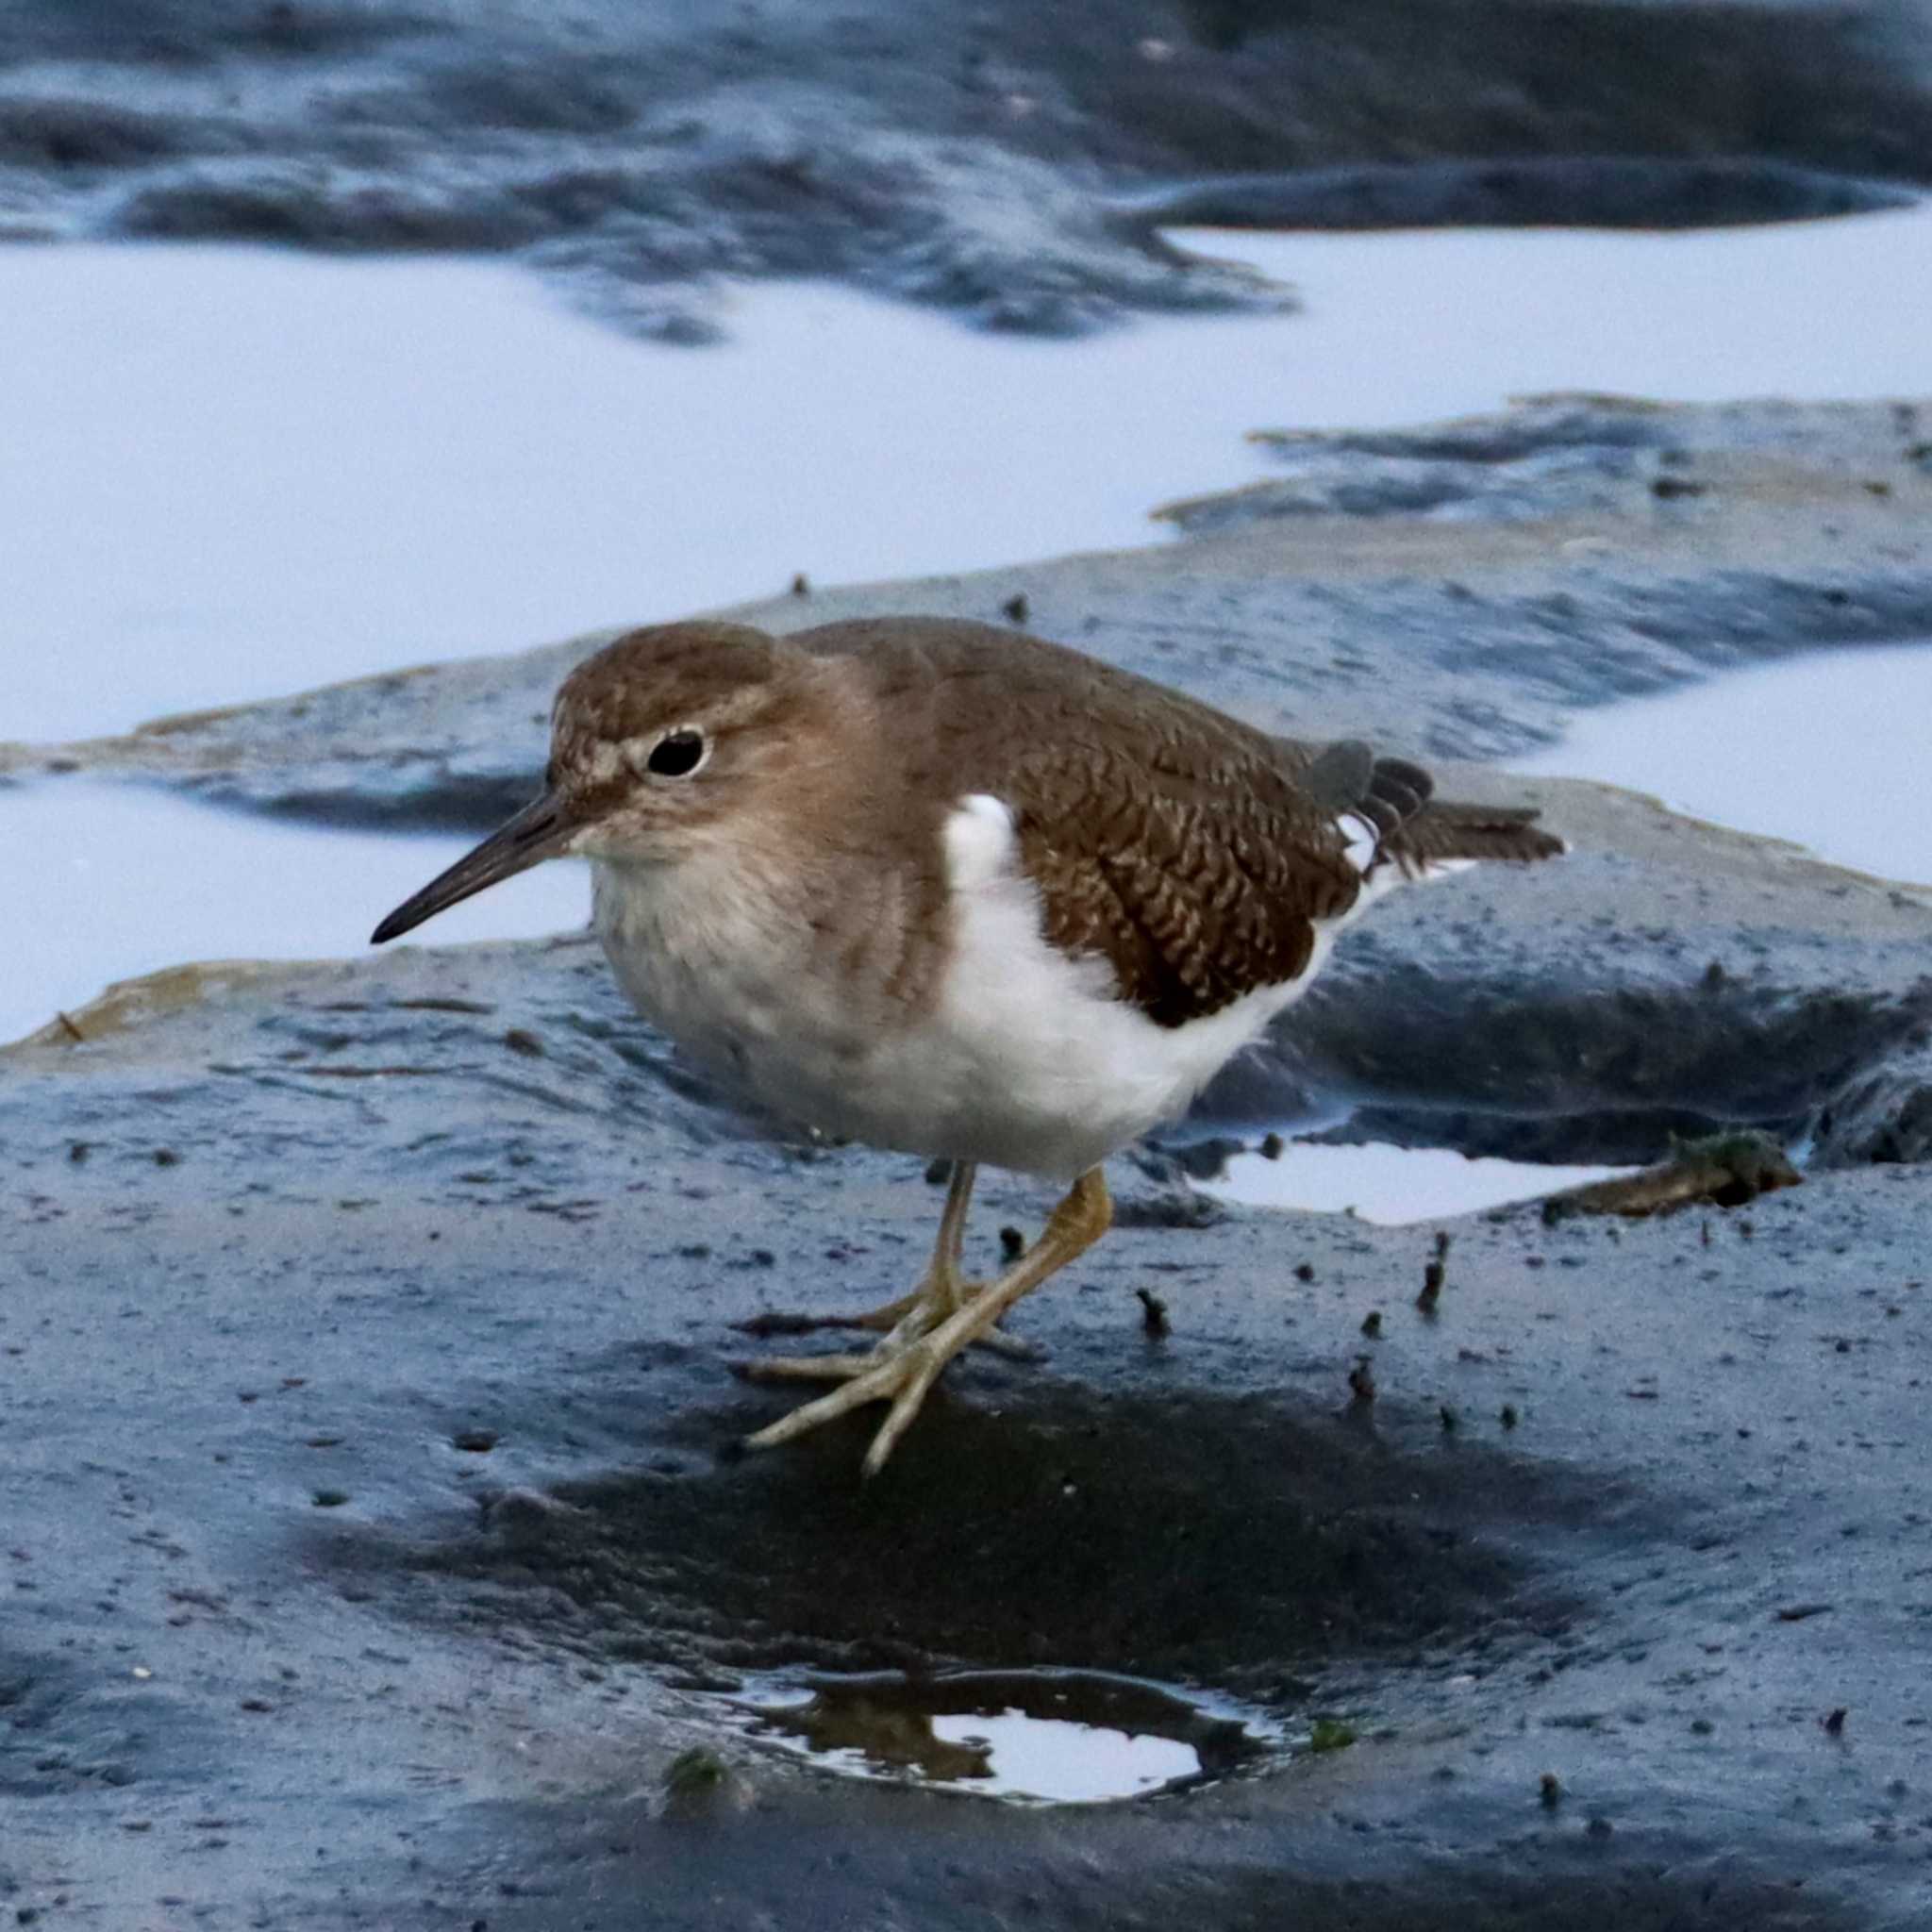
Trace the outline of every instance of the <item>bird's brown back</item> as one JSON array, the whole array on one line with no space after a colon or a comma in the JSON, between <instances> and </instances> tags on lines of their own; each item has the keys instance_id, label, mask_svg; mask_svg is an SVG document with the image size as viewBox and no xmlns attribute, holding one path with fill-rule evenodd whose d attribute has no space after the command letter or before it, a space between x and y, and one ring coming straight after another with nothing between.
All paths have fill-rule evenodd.
<instances>
[{"instance_id":1,"label":"bird's brown back","mask_svg":"<svg viewBox=\"0 0 1932 1932\"><path fill-rule=\"evenodd\" d=\"M1319 923L1346 913L1379 867L1414 872L1440 858L1541 858L1563 849L1526 811L1436 802L1427 772L1353 740L1316 744L1269 735L1174 691L1041 639L970 622L911 616L840 622L776 640L748 626L701 621L631 632L579 666L558 695L552 771L580 812L652 798L627 765L653 732L690 717L755 735L767 752L762 778L745 764L707 820L694 791L675 826L717 840L722 816L736 825L748 862L781 888L807 941L867 993L871 1024L890 1024L937 996L949 944L943 822L964 796L989 792L1013 811L1021 862L1040 893L1045 937L1067 953L1105 958L1120 996L1166 1027L1215 1013L1256 989L1294 981L1309 967ZM1344 818L1374 845L1352 851Z\"/></svg>"},{"instance_id":2,"label":"bird's brown back","mask_svg":"<svg viewBox=\"0 0 1932 1932\"><path fill-rule=\"evenodd\" d=\"M1048 641L970 623L909 617L845 622L795 635L791 641L821 656L852 658L872 696L887 704L901 734L887 763L898 794L881 807L898 839L938 853L938 818L965 793L991 792L1014 810L1023 864L1041 893L1047 939L1069 952L1098 953L1111 962L1121 996L1170 1027L1215 1012L1251 990L1298 977L1313 952L1316 921L1344 913L1361 888L1335 817L1352 804L1307 784L1320 748L1271 737L1183 695ZM927 893L943 895L943 880L932 877Z\"/></svg>"}]
</instances>

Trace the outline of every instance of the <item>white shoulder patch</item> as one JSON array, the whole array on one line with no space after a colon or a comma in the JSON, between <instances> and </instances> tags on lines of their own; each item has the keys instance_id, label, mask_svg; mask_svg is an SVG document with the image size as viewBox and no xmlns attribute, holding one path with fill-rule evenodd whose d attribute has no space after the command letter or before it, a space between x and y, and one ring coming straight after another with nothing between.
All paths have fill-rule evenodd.
<instances>
[{"instance_id":1,"label":"white shoulder patch","mask_svg":"<svg viewBox=\"0 0 1932 1932\"><path fill-rule=\"evenodd\" d=\"M1013 817L1008 807L992 794L977 793L964 796L946 817L942 831L949 886L957 892L971 892L993 880L1008 871L1015 841Z\"/></svg>"},{"instance_id":2,"label":"white shoulder patch","mask_svg":"<svg viewBox=\"0 0 1932 1932\"><path fill-rule=\"evenodd\" d=\"M1335 822L1347 842L1345 857L1358 874L1366 874L1379 845L1379 835L1374 824L1357 813L1343 813Z\"/></svg>"}]
</instances>

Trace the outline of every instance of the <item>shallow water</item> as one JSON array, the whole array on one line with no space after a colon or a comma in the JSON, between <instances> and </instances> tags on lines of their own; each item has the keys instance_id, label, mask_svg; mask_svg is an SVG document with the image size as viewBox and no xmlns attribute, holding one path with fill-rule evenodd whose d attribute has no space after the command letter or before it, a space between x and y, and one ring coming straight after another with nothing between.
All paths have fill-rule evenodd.
<instances>
[{"instance_id":1,"label":"shallow water","mask_svg":"<svg viewBox=\"0 0 1932 1932\"><path fill-rule=\"evenodd\" d=\"M641 343L584 322L514 268L465 260L335 261L239 248L73 247L0 250L0 529L32 570L12 573L0 634L9 679L0 738L97 736L168 710L249 699L431 658L516 649L597 625L664 618L782 588L800 570L824 582L940 573L1162 539L1146 513L1160 502L1267 474L1244 433L1257 426L1386 425L1491 408L1512 394L1567 386L1707 401L1761 391L1814 397L1912 393L1932 384L1932 359L1904 287L1932 284L1932 208L1767 229L1671 236L1507 231L1350 235L1176 234L1182 245L1242 260L1300 287L1302 314L1161 320L1071 344L975 334L932 313L821 285L768 284L738 291L729 345L699 351Z\"/></svg>"},{"instance_id":2,"label":"shallow water","mask_svg":"<svg viewBox=\"0 0 1932 1932\"><path fill-rule=\"evenodd\" d=\"M1200 1773L1198 1754L1184 1741L1036 1716L1010 1707L995 1715L938 1718L932 1725L937 1738L985 1748L988 1769L987 1794L1059 1802L1093 1802L1138 1794Z\"/></svg>"},{"instance_id":3,"label":"shallow water","mask_svg":"<svg viewBox=\"0 0 1932 1932\"><path fill-rule=\"evenodd\" d=\"M1242 1205L1329 1213L1345 1212L1379 1225L1401 1225L1446 1218L1525 1200L1608 1177L1628 1170L1600 1166L1557 1166L1466 1157L1451 1148L1400 1148L1387 1144L1338 1145L1289 1141L1277 1159L1254 1152L1233 1156L1223 1177L1193 1183L1204 1192Z\"/></svg>"},{"instance_id":4,"label":"shallow water","mask_svg":"<svg viewBox=\"0 0 1932 1932\"><path fill-rule=\"evenodd\" d=\"M776 1681L755 1688L750 1701L733 1700L732 1710L760 1736L845 1774L921 1782L1023 1803L1088 1804L1130 1798L1225 1774L1279 1744L1273 1725L1222 1705L1206 1706L1158 1685L1088 1672L959 1672L925 1679L872 1676L814 1678L808 1689Z\"/></svg>"},{"instance_id":5,"label":"shallow water","mask_svg":"<svg viewBox=\"0 0 1932 1932\"><path fill-rule=\"evenodd\" d=\"M1900 212L1718 232L1609 234L1572 230L1454 230L1374 236L1180 232L1182 245L1228 256L1296 283L1307 311L1291 325L1299 349L1293 378L1255 426L1335 427L1418 422L1492 407L1510 396L1557 390L1607 391L1672 401L1720 401L1768 394L1813 401L1918 395L1932 388L1932 356L1919 306L1902 291L1932 284L1932 203Z\"/></svg>"},{"instance_id":6,"label":"shallow water","mask_svg":"<svg viewBox=\"0 0 1932 1932\"><path fill-rule=\"evenodd\" d=\"M1833 650L1829 655L1731 673L1712 683L1578 714L1557 746L1510 767L1526 774L1588 776L1657 795L1677 810L1736 827L1790 840L1836 863L1903 881L1932 885L1932 815L1928 815L1925 757L1932 715L1932 641L1915 646Z\"/></svg>"},{"instance_id":7,"label":"shallow water","mask_svg":"<svg viewBox=\"0 0 1932 1932\"><path fill-rule=\"evenodd\" d=\"M68 779L0 794L0 893L12 937L0 945L0 1043L18 1038L97 994L107 982L196 959L345 957L361 949L378 918L467 849L470 840L429 836L358 837L208 808L154 788ZM546 935L584 924L589 912L588 871L579 863L541 866L438 919L435 942Z\"/></svg>"},{"instance_id":8,"label":"shallow water","mask_svg":"<svg viewBox=\"0 0 1932 1932\"><path fill-rule=\"evenodd\" d=\"M731 344L702 351L641 343L590 324L513 268L466 261L339 262L240 249L86 247L0 252L0 530L33 570L11 574L0 641L10 676L0 737L38 740L112 733L163 711L246 700L414 662L524 648L600 625L664 619L782 589L801 570L821 583L942 572L1160 539L1146 512L1165 496L1257 474L1261 458L1241 444L1300 346L1291 323L1166 323L1075 345L978 336L940 316L824 286L772 285L739 293Z\"/></svg>"}]
</instances>

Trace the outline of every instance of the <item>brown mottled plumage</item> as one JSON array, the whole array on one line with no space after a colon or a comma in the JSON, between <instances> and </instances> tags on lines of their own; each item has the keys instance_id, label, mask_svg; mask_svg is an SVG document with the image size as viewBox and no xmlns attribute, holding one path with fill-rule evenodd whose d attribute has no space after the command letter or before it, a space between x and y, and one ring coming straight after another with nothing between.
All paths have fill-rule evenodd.
<instances>
[{"instance_id":1,"label":"brown mottled plumage","mask_svg":"<svg viewBox=\"0 0 1932 1932\"><path fill-rule=\"evenodd\" d=\"M908 835L938 841L935 802L983 791L1014 808L1023 865L1041 893L1046 936L1063 950L1105 955L1121 995L1165 1027L1207 1016L1258 987L1296 979L1313 956L1316 922L1344 915L1362 889L1337 816L1357 813L1379 832L1381 860L1416 872L1427 862L1463 858L1538 859L1561 851L1561 841L1533 827L1535 812L1434 803L1427 773L1352 741L1325 747L1273 737L1171 690L1056 644L964 621L883 618L834 624L792 635L791 644L847 665L876 700L902 715L916 693L925 708L901 742L925 737L930 752L904 763L891 817Z\"/></svg>"},{"instance_id":2,"label":"brown mottled plumage","mask_svg":"<svg viewBox=\"0 0 1932 1932\"><path fill-rule=\"evenodd\" d=\"M1299 994L1341 926L1388 885L1448 860L1544 858L1562 849L1525 811L1434 801L1425 771L1354 740L1317 745L1268 735L1173 691L1036 638L969 623L910 617L840 623L777 639L744 625L703 622L636 631L588 658L559 691L543 795L377 926L378 942L547 856L592 860L595 924L625 991L689 1053L757 1103L833 1133L951 1160L955 1175L931 1263L913 1293L858 1321L890 1332L866 1355L766 1359L756 1372L843 1383L751 1439L779 1442L873 1399L891 1402L864 1466L879 1468L947 1360L969 1343L1003 1344L1002 1313L1103 1234L1111 1214L1099 1163L1177 1109ZM1074 1181L1039 1241L986 1285L962 1279L959 1241L979 1160Z\"/></svg>"}]
</instances>

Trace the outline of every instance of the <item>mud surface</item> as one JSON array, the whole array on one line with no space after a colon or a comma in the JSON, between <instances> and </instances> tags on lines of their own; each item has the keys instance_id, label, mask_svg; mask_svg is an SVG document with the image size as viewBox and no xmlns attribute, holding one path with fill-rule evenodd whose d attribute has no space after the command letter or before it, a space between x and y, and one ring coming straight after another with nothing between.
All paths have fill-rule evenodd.
<instances>
[{"instance_id":1,"label":"mud surface","mask_svg":"<svg viewBox=\"0 0 1932 1932\"><path fill-rule=\"evenodd\" d=\"M691 1091L619 1002L591 944L571 941L223 974L194 1000L7 1058L7 1526L0 1886L49 1924L620 1925L753 1923L1116 1925L1183 1908L1223 1926L1341 1907L1356 1925L1909 1925L1932 1897L1922 1405L1932 1366L1922 1167L1823 1173L1740 1213L1546 1229L1532 1208L1459 1224L1437 1316L1415 1312L1427 1231L1232 1212L1198 1228L1128 1224L1020 1322L1049 1359L958 1373L877 1485L856 1486L861 1429L747 1460L732 1445L785 1399L733 1380L734 1321L772 1307L869 1304L917 1272L940 1203L908 1162L758 1141ZM830 1785L723 1724L714 1698L753 1671L1099 1666L1211 1688L1288 1721L1340 1713L1358 1741L1135 1810L1015 1814L919 1790ZM671 1761L694 1741L723 1753L730 1778L695 1809L664 1797ZM989 1264L995 1224L1038 1216L1037 1190L994 1182L969 1258ZM1150 1341L1133 1290L1155 1286L1173 1332ZM1376 1398L1352 1395L1348 1371L1367 1357Z\"/></svg>"},{"instance_id":2,"label":"mud surface","mask_svg":"<svg viewBox=\"0 0 1932 1932\"><path fill-rule=\"evenodd\" d=\"M1932 1196L1931 898L1581 782L1523 782L1457 760L1534 741L1574 707L1809 645L1932 633L1919 430L1911 407L1670 412L1572 402L1486 425L1292 446L1291 459L1363 485L1354 508L1246 501L1166 550L787 600L767 622L917 606L990 616L1023 593L1034 625L1307 732L1367 726L1441 761L1445 788L1537 797L1575 848L1564 863L1401 894L1351 939L1285 1031L1210 1095L1203 1132L1305 1117L1470 1150L1649 1161L1682 1135L1751 1124L1802 1148L1806 1180L1737 1209L1545 1225L1534 1206L1456 1222L1434 1315L1416 1308L1436 1231L1200 1207L1159 1150L1116 1163L1117 1230L1016 1319L1045 1358L958 1367L875 1485L857 1486L863 1424L748 1459L734 1445L787 1400L732 1376L755 1315L874 1305L919 1273L941 1199L912 1163L816 1143L725 1109L626 1008L589 940L179 971L125 988L0 1056L0 1907L46 1925L686 1926L1203 1926L1909 1928L1932 1914L1932 1517L1924 1501ZM1124 1807L1020 1811L926 1788L843 1782L744 1734L727 1701L772 1673L1050 1669L1118 1671L1214 1694L1297 1736L1327 1715L1355 1741L1244 1765L1221 1783ZM8 755L23 781L92 768L324 819L475 824L528 788L550 686L583 642L171 724L123 741ZM1379 506L1390 466L1422 462L1513 500L1503 515ZM1037 1225L1041 1191L989 1175L967 1258L991 1267L1001 1224ZM674 1769L696 1746L722 1768L694 1793ZM1517 502L1554 451L1546 514ZM1138 1289L1166 1304L1169 1333L1149 1335ZM343 908L346 947L383 908Z\"/></svg>"},{"instance_id":3,"label":"mud surface","mask_svg":"<svg viewBox=\"0 0 1932 1932\"><path fill-rule=\"evenodd\" d=\"M1932 156L1932 31L1910 5L1623 5L1610 0L1515 0L1507 5L1108 0L1060 10L1002 0L963 8L915 0L858 0L830 12L755 1L721 11L670 0L464 7L348 0L203 0L160 10L112 0L66 8L9 0L0 23L0 236L242 239L334 250L491 250L519 255L621 325L678 340L708 340L720 326L710 289L727 276L830 275L1012 330L1074 333L1130 310L1280 302L1284 294L1235 271L1181 258L1154 233L1159 220L1321 226L1530 222L1661 226L1807 217L1893 204Z\"/></svg>"}]
</instances>

